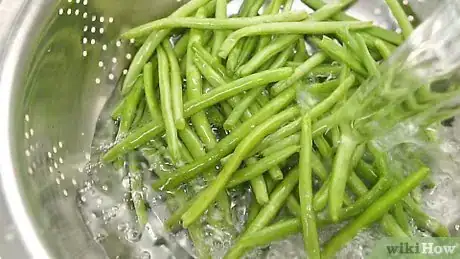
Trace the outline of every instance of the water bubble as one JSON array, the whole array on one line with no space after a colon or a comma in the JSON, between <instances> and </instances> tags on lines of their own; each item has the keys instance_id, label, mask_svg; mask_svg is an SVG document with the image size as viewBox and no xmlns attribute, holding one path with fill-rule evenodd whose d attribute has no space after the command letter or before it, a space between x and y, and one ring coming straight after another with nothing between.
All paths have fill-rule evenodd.
<instances>
[{"instance_id":1,"label":"water bubble","mask_svg":"<svg viewBox=\"0 0 460 259\"><path fill-rule=\"evenodd\" d=\"M141 255L140 259L151 259L151 254L147 251L143 251Z\"/></svg>"},{"instance_id":2,"label":"water bubble","mask_svg":"<svg viewBox=\"0 0 460 259\"><path fill-rule=\"evenodd\" d=\"M99 233L94 236L94 240L99 243L100 243L105 240L108 236L106 233Z\"/></svg>"},{"instance_id":3,"label":"water bubble","mask_svg":"<svg viewBox=\"0 0 460 259\"><path fill-rule=\"evenodd\" d=\"M142 235L141 234L138 230L134 229L128 229L128 231L126 233L126 240L133 243L140 241Z\"/></svg>"}]
</instances>

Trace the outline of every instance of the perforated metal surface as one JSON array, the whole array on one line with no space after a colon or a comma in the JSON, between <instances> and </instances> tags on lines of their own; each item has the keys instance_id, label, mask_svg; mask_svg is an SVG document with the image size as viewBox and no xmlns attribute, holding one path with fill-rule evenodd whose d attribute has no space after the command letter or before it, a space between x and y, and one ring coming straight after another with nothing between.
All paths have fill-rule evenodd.
<instances>
[{"instance_id":1,"label":"perforated metal surface","mask_svg":"<svg viewBox=\"0 0 460 259\"><path fill-rule=\"evenodd\" d=\"M84 187L88 178L86 166L91 157L91 145L98 116L133 57L134 41L119 41L118 36L122 30L168 14L181 3L176 1L136 0L132 1L114 0L37 0L25 2L25 7L19 15L18 32L8 45L9 53L5 64L3 82L12 91L5 93L8 107L8 144L11 155L11 167L5 166L2 178L13 215L23 214L34 223L30 230L21 225L23 237L27 240L24 232L31 231L36 234L45 248L46 255L58 258L100 258L107 255L95 241L98 237L88 229L86 218L80 212L78 205L82 200L77 191ZM397 30L389 12L382 1L362 1L356 4L349 12L362 20L372 20L385 27ZM437 1L420 0L413 3L413 8L423 16L430 12L430 6L435 6ZM114 237L111 246L115 247L119 241L114 233L107 234ZM102 191L111 192L111 187L99 186ZM297 0L293 8L303 6ZM21 204L10 204L14 200L20 200ZM109 254L115 259L116 251Z\"/></svg>"}]
</instances>

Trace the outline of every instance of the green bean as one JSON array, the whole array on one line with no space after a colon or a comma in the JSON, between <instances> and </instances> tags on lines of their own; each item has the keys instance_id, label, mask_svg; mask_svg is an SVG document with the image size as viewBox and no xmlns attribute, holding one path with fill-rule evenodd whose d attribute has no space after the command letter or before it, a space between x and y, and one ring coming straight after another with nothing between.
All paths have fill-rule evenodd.
<instances>
[{"instance_id":1,"label":"green bean","mask_svg":"<svg viewBox=\"0 0 460 259\"><path fill-rule=\"evenodd\" d=\"M306 61L300 66L295 69L293 74L287 79L282 81L280 81L273 86L270 91L272 95L276 95L278 94L285 89L291 86L309 72L313 68L318 65L324 62L326 58L326 54L319 52L314 55Z\"/></svg>"},{"instance_id":2,"label":"green bean","mask_svg":"<svg viewBox=\"0 0 460 259\"><path fill-rule=\"evenodd\" d=\"M284 108L294 100L296 95L296 90L291 88L287 90L275 98L273 99L249 120L245 121L241 126L237 128L229 135L221 140L218 144L216 148L208 152L206 156L196 161L193 164L185 166L179 169L167 179L161 179L153 183L152 186L155 190L161 188L165 190L176 187L184 181L191 179L201 172L201 170L211 167L221 159L230 153L244 137L252 131L255 126L263 122ZM156 126L160 129L155 129L161 133L163 128ZM152 138L153 133L149 133L149 137ZM127 144L123 143L123 147Z\"/></svg>"},{"instance_id":3,"label":"green bean","mask_svg":"<svg viewBox=\"0 0 460 259\"><path fill-rule=\"evenodd\" d=\"M405 197L403 201L403 205L408 214L413 218L415 222L418 227L429 231L435 235L439 237L446 237L450 236L449 229L434 218L428 215L409 197Z\"/></svg>"},{"instance_id":4,"label":"green bean","mask_svg":"<svg viewBox=\"0 0 460 259\"><path fill-rule=\"evenodd\" d=\"M226 67L227 71L233 76L237 69L238 65L238 61L240 54L244 47L244 43L246 43L242 40L238 42L237 42L233 49L230 52L227 58ZM220 48L219 51L220 53Z\"/></svg>"},{"instance_id":5,"label":"green bean","mask_svg":"<svg viewBox=\"0 0 460 259\"><path fill-rule=\"evenodd\" d=\"M300 36L294 35L289 35L289 36L277 38L274 42L262 50L257 52L251 59L248 63L240 67L236 73L240 76L246 76L251 74L262 66L266 62L275 55L283 50L287 47L294 43Z\"/></svg>"},{"instance_id":6,"label":"green bean","mask_svg":"<svg viewBox=\"0 0 460 259\"><path fill-rule=\"evenodd\" d=\"M269 199L268 194L268 192L264 177L260 175L250 179L250 183L252 188L252 191L257 201L260 205L263 205L267 203ZM256 162L257 164L257 159L253 157L248 159L247 160L246 162L248 166L255 164Z\"/></svg>"},{"instance_id":7,"label":"green bean","mask_svg":"<svg viewBox=\"0 0 460 259\"><path fill-rule=\"evenodd\" d=\"M288 60L294 55L294 52L292 48L288 47L280 53L278 55L274 60L272 63L267 62L269 65L267 69L274 69L282 67L286 65L287 65ZM261 70L266 70L264 65L263 67L262 65Z\"/></svg>"},{"instance_id":8,"label":"green bean","mask_svg":"<svg viewBox=\"0 0 460 259\"><path fill-rule=\"evenodd\" d=\"M379 76L380 72L378 68L378 65L373 58L364 40L361 36L360 34L355 34L355 38L358 45L360 52L361 50L361 55L362 59L367 71L370 76Z\"/></svg>"},{"instance_id":9,"label":"green bean","mask_svg":"<svg viewBox=\"0 0 460 259\"><path fill-rule=\"evenodd\" d=\"M303 62L307 60L308 59L308 55L306 51L305 42L303 38L301 37L297 40L296 47L296 52L293 59L294 62Z\"/></svg>"},{"instance_id":10,"label":"green bean","mask_svg":"<svg viewBox=\"0 0 460 259\"><path fill-rule=\"evenodd\" d=\"M232 107L230 106L231 105L225 102L223 102L220 104L222 107L222 111L223 109L224 114L226 117L230 116L230 115L232 111ZM238 123L235 125L239 126L240 124L240 122L236 122Z\"/></svg>"},{"instance_id":11,"label":"green bean","mask_svg":"<svg viewBox=\"0 0 460 259\"><path fill-rule=\"evenodd\" d=\"M166 37L170 34L171 30L162 30L158 31L153 31L148 37L136 54L130 66L122 87L122 93L127 94L131 89L134 83L139 75L142 71L144 66L152 56L156 49ZM211 0L192 0L182 6L175 11L171 16L174 17L183 17L187 16L191 14L196 10L210 1Z\"/></svg>"},{"instance_id":12,"label":"green bean","mask_svg":"<svg viewBox=\"0 0 460 259\"><path fill-rule=\"evenodd\" d=\"M383 58L383 59L387 60L391 55L392 52L391 49L388 48L382 40L378 39L376 39L375 42L375 46Z\"/></svg>"},{"instance_id":13,"label":"green bean","mask_svg":"<svg viewBox=\"0 0 460 259\"><path fill-rule=\"evenodd\" d=\"M217 72L218 72L220 77L222 77L224 81L231 81L231 79L225 67L221 64L217 58L213 56L203 48L203 46L197 43L192 44L192 48L195 54L195 58L197 56L199 57L208 64Z\"/></svg>"},{"instance_id":14,"label":"green bean","mask_svg":"<svg viewBox=\"0 0 460 259\"><path fill-rule=\"evenodd\" d=\"M413 30L413 27L399 2L396 0L385 0L386 3L394 17L398 23L402 31L402 35L403 35L405 39L408 39L411 34Z\"/></svg>"},{"instance_id":15,"label":"green bean","mask_svg":"<svg viewBox=\"0 0 460 259\"><path fill-rule=\"evenodd\" d=\"M355 39L355 37L351 35L350 31L346 28L345 28L337 31L336 34L342 43L343 46L345 46L352 52L356 55L359 56L361 55L361 50L358 44L357 39Z\"/></svg>"},{"instance_id":16,"label":"green bean","mask_svg":"<svg viewBox=\"0 0 460 259\"><path fill-rule=\"evenodd\" d=\"M270 100L270 97L268 91L265 91L265 89L262 89L259 96L257 96L256 100L258 104L262 107L266 105Z\"/></svg>"},{"instance_id":17,"label":"green bean","mask_svg":"<svg viewBox=\"0 0 460 259\"><path fill-rule=\"evenodd\" d=\"M351 171L347 180L347 185L353 193L360 197L361 196L362 196L369 191L367 187L356 174L354 171Z\"/></svg>"},{"instance_id":18,"label":"green bean","mask_svg":"<svg viewBox=\"0 0 460 259\"><path fill-rule=\"evenodd\" d=\"M268 193L265 181L263 177L264 176L256 176L256 177L250 180L250 185L251 183L252 190L256 198L257 202L261 205L267 204L269 200Z\"/></svg>"},{"instance_id":19,"label":"green bean","mask_svg":"<svg viewBox=\"0 0 460 259\"><path fill-rule=\"evenodd\" d=\"M122 155L141 146L155 137L164 132L165 128L163 122L153 121L135 130L129 134L122 140L118 144L114 146L103 156L102 160L106 163L113 161Z\"/></svg>"},{"instance_id":20,"label":"green bean","mask_svg":"<svg viewBox=\"0 0 460 259\"><path fill-rule=\"evenodd\" d=\"M266 226L272 221L279 211L286 200L290 195L293 189L297 186L299 175L298 168L292 170L282 182L278 184L270 195L270 199L269 203L264 206L259 213L255 219L249 225L242 235L240 240L246 236L262 229ZM237 241L236 246L238 246L239 241Z\"/></svg>"},{"instance_id":21,"label":"green bean","mask_svg":"<svg viewBox=\"0 0 460 259\"><path fill-rule=\"evenodd\" d=\"M275 223L272 225L255 232L247 235L240 239L236 245L230 248L224 258L227 259L235 259L242 258L245 252L255 247L260 246L266 245L276 240L281 240L289 236L297 233L301 228L301 221L297 218L292 219L284 220Z\"/></svg>"},{"instance_id":22,"label":"green bean","mask_svg":"<svg viewBox=\"0 0 460 259\"><path fill-rule=\"evenodd\" d=\"M423 167L416 172L411 174L396 186L391 189L384 195L367 208L360 216L339 231L324 247L322 254L322 258L332 258L338 250L347 242L353 238L361 229L366 227L377 220L378 220L397 202L401 200L427 176L429 172L428 168Z\"/></svg>"},{"instance_id":23,"label":"green bean","mask_svg":"<svg viewBox=\"0 0 460 259\"><path fill-rule=\"evenodd\" d=\"M284 1L285 0L273 0L275 1L271 1L269 7L264 10L264 14L278 14L282 5ZM258 52L266 46L268 45L271 40L271 36L264 36L260 37L256 50ZM288 12L291 10L284 7L283 12Z\"/></svg>"},{"instance_id":24,"label":"green bean","mask_svg":"<svg viewBox=\"0 0 460 259\"><path fill-rule=\"evenodd\" d=\"M365 210L378 199L390 188L391 188L394 182L387 177L382 177L376 184L372 189L358 198L358 200L349 206L344 208L341 212L339 218L340 222L350 219L360 214ZM319 214L322 216L318 216L318 220L328 223L333 223L330 217L324 216L324 214Z\"/></svg>"},{"instance_id":25,"label":"green bean","mask_svg":"<svg viewBox=\"0 0 460 259\"><path fill-rule=\"evenodd\" d=\"M301 211L301 217L303 233L304 247L309 258L320 258L320 248L316 223L316 217L313 210L313 186L311 158L312 148L311 117L307 114L303 116L301 135L301 146L299 162L299 196Z\"/></svg>"},{"instance_id":26,"label":"green bean","mask_svg":"<svg viewBox=\"0 0 460 259\"><path fill-rule=\"evenodd\" d=\"M283 9L287 10L291 10L294 2L294 0L286 0L285 4Z\"/></svg>"},{"instance_id":27,"label":"green bean","mask_svg":"<svg viewBox=\"0 0 460 259\"><path fill-rule=\"evenodd\" d=\"M301 119L299 118L284 126L274 133L269 136L266 137L262 142L259 147L261 150L266 148L271 145L275 144L282 139L296 133L300 131L301 125Z\"/></svg>"},{"instance_id":28,"label":"green bean","mask_svg":"<svg viewBox=\"0 0 460 259\"><path fill-rule=\"evenodd\" d=\"M169 217L164 223L166 230L171 231L177 231L180 227L180 222L182 214L187 210L190 205L192 201L193 200L183 201L182 203L179 207L173 210L171 210L172 213Z\"/></svg>"},{"instance_id":29,"label":"green bean","mask_svg":"<svg viewBox=\"0 0 460 259\"><path fill-rule=\"evenodd\" d=\"M212 86L219 89L223 85L225 85L231 81L230 77L226 74L228 73L220 69L227 70L221 66L215 58L209 54L205 54L206 61L199 55L195 55L195 59L194 61L199 70ZM234 96L227 100L231 106L227 113L230 114L232 109L231 107L235 107L240 103L240 96ZM252 117L252 113L247 108L243 115L243 119L248 119ZM209 62L213 62L212 67ZM217 70L213 69L216 68ZM221 103L224 104L225 102Z\"/></svg>"},{"instance_id":30,"label":"green bean","mask_svg":"<svg viewBox=\"0 0 460 259\"><path fill-rule=\"evenodd\" d=\"M185 120L183 114L182 86L182 76L181 78L179 63L175 55L170 42L167 40L163 42L163 46L167 54L170 66L170 72L171 76L170 79L171 85L171 89L173 116L175 124L177 129L180 130L184 129L185 125Z\"/></svg>"},{"instance_id":31,"label":"green bean","mask_svg":"<svg viewBox=\"0 0 460 259\"><path fill-rule=\"evenodd\" d=\"M367 144L363 143L359 145L358 145L355 150L351 159L351 168L354 169L356 168L358 164L363 158L363 156L366 150L366 145ZM373 181L372 184L374 183Z\"/></svg>"},{"instance_id":32,"label":"green bean","mask_svg":"<svg viewBox=\"0 0 460 259\"><path fill-rule=\"evenodd\" d=\"M180 68L181 76L186 77L187 63L187 61L188 59L186 54L180 61Z\"/></svg>"},{"instance_id":33,"label":"green bean","mask_svg":"<svg viewBox=\"0 0 460 259\"><path fill-rule=\"evenodd\" d=\"M339 45L330 38L326 36L323 36L322 40L315 38L311 38L312 42L329 56L335 60L342 62L358 73L365 76L367 75L367 71L355 57L350 53L346 49Z\"/></svg>"},{"instance_id":34,"label":"green bean","mask_svg":"<svg viewBox=\"0 0 460 259\"><path fill-rule=\"evenodd\" d=\"M244 47L240 53L239 57L238 58L238 63L237 69L234 73L238 74L238 69L250 59L257 47L257 43L259 42L259 38L261 37L249 37L251 38L247 38L244 44Z\"/></svg>"},{"instance_id":35,"label":"green bean","mask_svg":"<svg viewBox=\"0 0 460 259\"><path fill-rule=\"evenodd\" d=\"M248 211L249 209L248 215L247 222L246 220L246 225L250 224L257 216L260 211L260 210L262 207L256 200L254 196L254 193L252 193L252 197L250 205Z\"/></svg>"},{"instance_id":36,"label":"green bean","mask_svg":"<svg viewBox=\"0 0 460 259\"><path fill-rule=\"evenodd\" d=\"M398 224L394 217L393 217L389 214L385 214L382 218L380 222L381 222L381 226L384 231L389 235L396 237L405 238L409 237Z\"/></svg>"},{"instance_id":37,"label":"green bean","mask_svg":"<svg viewBox=\"0 0 460 259\"><path fill-rule=\"evenodd\" d=\"M204 155L206 153L203 145L199 138L191 128L187 125L186 125L183 130L179 131L179 135L185 145L191 153L191 154L194 159L198 159Z\"/></svg>"},{"instance_id":38,"label":"green bean","mask_svg":"<svg viewBox=\"0 0 460 259\"><path fill-rule=\"evenodd\" d=\"M341 66L333 65L319 65L311 70L309 74L309 76L316 77L320 76L325 77L333 77L339 74L342 69L342 67Z\"/></svg>"},{"instance_id":39,"label":"green bean","mask_svg":"<svg viewBox=\"0 0 460 259\"><path fill-rule=\"evenodd\" d=\"M276 165L277 166L271 167L268 171L268 172L271 178L276 181L280 181L284 179L284 176L282 172L280 167Z\"/></svg>"},{"instance_id":40,"label":"green bean","mask_svg":"<svg viewBox=\"0 0 460 259\"><path fill-rule=\"evenodd\" d=\"M300 134L293 134L281 140L277 141L272 145L266 148L261 150L260 153L265 157L277 152L283 150L288 147L294 145L298 145L300 142Z\"/></svg>"},{"instance_id":41,"label":"green bean","mask_svg":"<svg viewBox=\"0 0 460 259\"><path fill-rule=\"evenodd\" d=\"M174 47L174 52L176 56L178 59L182 59L186 54L187 50L188 42L190 38L190 34L189 32L185 32L180 38L180 39L175 42Z\"/></svg>"},{"instance_id":42,"label":"green bean","mask_svg":"<svg viewBox=\"0 0 460 259\"><path fill-rule=\"evenodd\" d=\"M312 118L316 119L317 118L324 114L336 104L339 100L345 96L348 90L353 85L355 81L355 75L351 75L345 79L337 88L338 89L334 90L332 94L315 106L312 109L310 113Z\"/></svg>"},{"instance_id":43,"label":"green bean","mask_svg":"<svg viewBox=\"0 0 460 259\"><path fill-rule=\"evenodd\" d=\"M187 124L185 129L179 132L180 135L188 149L191 152L194 159L198 159L206 155L204 148L199 138ZM217 200L217 205L221 210L223 214L224 219L229 226L233 225L232 224L230 208L228 202L228 198L225 190L218 195ZM204 174L206 181L211 181L214 176L214 169ZM177 222L180 218L180 217L185 210L176 218ZM210 213L212 213L214 208L212 208Z\"/></svg>"},{"instance_id":44,"label":"green bean","mask_svg":"<svg viewBox=\"0 0 460 259\"><path fill-rule=\"evenodd\" d=\"M329 190L329 179L326 181L325 181L318 191L316 193L314 196L313 203L313 209L315 212L319 212L323 210L327 205L328 196Z\"/></svg>"},{"instance_id":45,"label":"green bean","mask_svg":"<svg viewBox=\"0 0 460 259\"><path fill-rule=\"evenodd\" d=\"M218 19L216 18L201 18L191 17L177 18L171 17L158 20L145 24L132 30L134 32L126 32L121 36L125 38L136 38L144 35L149 34L153 31L161 29L190 28L208 30L235 30L250 26L267 23L284 22L295 22L304 20L309 15L304 11L298 11L294 12L288 12L272 15L266 15L251 17L231 18L227 19L223 18Z\"/></svg>"},{"instance_id":46,"label":"green bean","mask_svg":"<svg viewBox=\"0 0 460 259\"><path fill-rule=\"evenodd\" d=\"M308 57L306 54L305 43L301 36L288 36L284 37L281 37L276 40L265 49L259 51L254 59L254 63L250 64L248 69L256 66L260 66L259 63L268 60L273 53L272 52L279 49L278 46L282 49L286 47L277 45L281 44L285 44L290 45L288 43L291 39L294 43L294 41L298 40L301 46L296 55L301 55L302 61L303 63ZM308 20L315 21L319 21L324 20L344 8L347 4L348 0L340 3L333 3L328 5L314 13L312 16L308 17ZM295 61L300 61L295 58L294 57ZM263 58L265 60L259 60ZM248 74L251 73L246 71ZM240 72L245 72L244 70Z\"/></svg>"},{"instance_id":47,"label":"green bean","mask_svg":"<svg viewBox=\"0 0 460 259\"><path fill-rule=\"evenodd\" d=\"M360 160L356 166L356 171L359 176L367 181L371 183L373 183L377 182L378 178L377 174L374 171L373 167L364 161L362 160Z\"/></svg>"},{"instance_id":48,"label":"green bean","mask_svg":"<svg viewBox=\"0 0 460 259\"><path fill-rule=\"evenodd\" d=\"M321 83L317 83L311 84L308 86L308 92L314 94L327 94L327 95L334 91L339 85L340 83L340 81L336 79L332 79L334 80L329 80Z\"/></svg>"},{"instance_id":49,"label":"green bean","mask_svg":"<svg viewBox=\"0 0 460 259\"><path fill-rule=\"evenodd\" d=\"M450 118L454 117L460 113L460 109L458 107L452 109L442 110L438 111L436 115L429 118L424 121L423 124L427 126L432 125L436 123L439 123Z\"/></svg>"},{"instance_id":50,"label":"green bean","mask_svg":"<svg viewBox=\"0 0 460 259\"><path fill-rule=\"evenodd\" d=\"M246 45L246 43L244 39L236 44L235 48L230 51L232 52L229 53L226 66L228 71L233 75L238 67L240 59L240 55ZM257 15L258 11L265 1L261 0L255 0L250 3L248 8L244 15L249 17Z\"/></svg>"},{"instance_id":51,"label":"green bean","mask_svg":"<svg viewBox=\"0 0 460 259\"><path fill-rule=\"evenodd\" d=\"M181 155L181 157L186 164L193 162L194 160L190 152L185 145L181 142L179 142L179 151Z\"/></svg>"},{"instance_id":52,"label":"green bean","mask_svg":"<svg viewBox=\"0 0 460 259\"><path fill-rule=\"evenodd\" d=\"M248 14L251 7L253 3L253 1L251 0L244 0L241 6L240 7L237 17L246 17Z\"/></svg>"},{"instance_id":53,"label":"green bean","mask_svg":"<svg viewBox=\"0 0 460 259\"><path fill-rule=\"evenodd\" d=\"M224 129L228 130L232 130L236 125L236 124L240 119L246 109L248 109L249 105L254 102L254 101L259 94L263 88L263 86L255 88L254 88L249 91L244 99L235 107L230 115L229 115L224 123Z\"/></svg>"},{"instance_id":54,"label":"green bean","mask_svg":"<svg viewBox=\"0 0 460 259\"><path fill-rule=\"evenodd\" d=\"M131 129L135 129L136 127L140 126L141 122L141 121L144 117L146 104L145 98L141 99L136 111L135 116L132 123Z\"/></svg>"},{"instance_id":55,"label":"green bean","mask_svg":"<svg viewBox=\"0 0 460 259\"><path fill-rule=\"evenodd\" d=\"M247 17L248 16L256 16L263 5L265 1L263 0L254 0L248 11Z\"/></svg>"},{"instance_id":56,"label":"green bean","mask_svg":"<svg viewBox=\"0 0 460 259\"><path fill-rule=\"evenodd\" d=\"M341 0L343 1L330 3L323 5L312 13L310 19L311 19L316 21L329 19L344 9L348 6L353 2L356 0Z\"/></svg>"},{"instance_id":57,"label":"green bean","mask_svg":"<svg viewBox=\"0 0 460 259\"><path fill-rule=\"evenodd\" d=\"M325 139L323 135L319 135L321 136L315 138L313 141L317 149L322 157L327 159L333 156L333 151L326 139Z\"/></svg>"},{"instance_id":58,"label":"green bean","mask_svg":"<svg viewBox=\"0 0 460 259\"><path fill-rule=\"evenodd\" d=\"M164 121L163 120L163 119L159 103L155 89L156 85L154 85L154 80L152 78L157 77L158 71L157 73L157 68L154 68L152 63L147 63L144 67L144 90L148 108L153 121L160 122Z\"/></svg>"},{"instance_id":59,"label":"green bean","mask_svg":"<svg viewBox=\"0 0 460 259\"><path fill-rule=\"evenodd\" d=\"M148 213L144 198L142 173L137 160L135 154L131 153L128 158L128 162L130 174L129 173L130 179L130 184L131 194L139 225L143 229L145 225L148 221Z\"/></svg>"},{"instance_id":60,"label":"green bean","mask_svg":"<svg viewBox=\"0 0 460 259\"><path fill-rule=\"evenodd\" d=\"M202 231L200 223L196 223L196 224L191 225L188 230L190 237L193 242L198 258L208 259L212 259L210 252L210 250L205 241L205 233Z\"/></svg>"},{"instance_id":61,"label":"green bean","mask_svg":"<svg viewBox=\"0 0 460 259\"><path fill-rule=\"evenodd\" d=\"M231 207L230 201L226 191L222 191L217 197L217 199L216 203L218 207L222 212L224 221L227 225L233 227L233 223Z\"/></svg>"},{"instance_id":62,"label":"green bean","mask_svg":"<svg viewBox=\"0 0 460 259\"><path fill-rule=\"evenodd\" d=\"M206 113L210 123L215 126L218 127L222 128L227 116L226 115L224 116L217 106L212 106L206 110Z\"/></svg>"},{"instance_id":63,"label":"green bean","mask_svg":"<svg viewBox=\"0 0 460 259\"><path fill-rule=\"evenodd\" d=\"M122 137L128 133L131 128L136 114L137 108L142 96L143 92L143 80L139 79L136 82L133 90L126 98L125 104L123 105L123 109L122 113L121 120L118 132L117 137L118 138Z\"/></svg>"},{"instance_id":64,"label":"green bean","mask_svg":"<svg viewBox=\"0 0 460 259\"><path fill-rule=\"evenodd\" d=\"M160 94L162 115L164 120L164 124L166 129L166 138L171 157L175 164L180 160L179 143L178 144L177 130L174 123L172 107L172 101L170 81L169 74L169 66L167 54L162 46L158 46L158 55L160 87Z\"/></svg>"},{"instance_id":65,"label":"green bean","mask_svg":"<svg viewBox=\"0 0 460 259\"><path fill-rule=\"evenodd\" d=\"M190 116L204 109L229 98L238 94L246 90L260 86L266 85L272 82L275 82L289 77L293 72L291 68L280 68L282 69L271 70L265 71L258 73L239 79L215 89L207 93L202 95L199 99L189 101L184 104L184 111L186 117Z\"/></svg>"},{"instance_id":66,"label":"green bean","mask_svg":"<svg viewBox=\"0 0 460 259\"><path fill-rule=\"evenodd\" d=\"M345 188L347 180L350 174L350 168L349 163L353 154L353 152L358 144L353 138L351 129L349 125L344 124L340 126L341 132L342 130L341 143L338 147L336 155L334 161L332 171L328 197L329 197L328 201L329 213L333 221L337 222L339 218L340 210L342 209L343 199L345 192Z\"/></svg>"},{"instance_id":67,"label":"green bean","mask_svg":"<svg viewBox=\"0 0 460 259\"><path fill-rule=\"evenodd\" d=\"M376 37L392 43L398 45L399 45L403 42L403 38L398 34L395 32L381 28L377 26L374 26L366 30L367 34L371 35L374 37ZM304 3L311 8L315 10L319 9L327 4L322 1L323 0L302 0L303 4ZM344 21L355 21L358 20L354 18L350 16L349 16L343 12L335 14L332 18L335 20Z\"/></svg>"},{"instance_id":68,"label":"green bean","mask_svg":"<svg viewBox=\"0 0 460 259\"><path fill-rule=\"evenodd\" d=\"M300 217L301 213L300 205L298 201L294 195L292 194L287 198L286 202L286 206L289 211L292 215L296 217Z\"/></svg>"},{"instance_id":69,"label":"green bean","mask_svg":"<svg viewBox=\"0 0 460 259\"><path fill-rule=\"evenodd\" d=\"M182 216L183 224L186 227L195 221L215 199L216 195L225 188L233 173L240 165L242 161L255 145L267 135L278 128L281 124L295 116L298 115L299 110L295 107L289 108L282 112L274 116L252 130L241 142L236 148L234 152L217 177L209 186L197 196L195 201L186 213Z\"/></svg>"},{"instance_id":70,"label":"green bean","mask_svg":"<svg viewBox=\"0 0 460 259\"><path fill-rule=\"evenodd\" d=\"M231 188L236 186L242 183L250 180L262 174L272 167L280 163L299 151L299 146L291 146L279 151L274 153L261 159L257 162L235 172L230 180L227 185L227 188Z\"/></svg>"},{"instance_id":71,"label":"green bean","mask_svg":"<svg viewBox=\"0 0 460 259\"><path fill-rule=\"evenodd\" d=\"M123 98L115 107L112 112L111 117L114 120L118 120L121 116L124 109L124 106L126 102L126 98Z\"/></svg>"},{"instance_id":72,"label":"green bean","mask_svg":"<svg viewBox=\"0 0 460 259\"><path fill-rule=\"evenodd\" d=\"M218 30L214 32L214 41L212 47L212 54L213 56L217 56L220 47L226 37L226 32L221 30ZM216 5L216 18L221 19L226 19L227 17L227 1L225 0L217 0Z\"/></svg>"},{"instance_id":73,"label":"green bean","mask_svg":"<svg viewBox=\"0 0 460 259\"><path fill-rule=\"evenodd\" d=\"M322 34L333 33L338 29L347 27L350 29L364 29L369 27L372 24L368 22L324 22L307 21L303 22L296 22L274 23L268 23L246 27L231 33L224 42L219 52L219 56L226 59L229 53L241 38L258 35L281 34Z\"/></svg>"},{"instance_id":74,"label":"green bean","mask_svg":"<svg viewBox=\"0 0 460 259\"><path fill-rule=\"evenodd\" d=\"M319 157L314 153L312 153L311 164L312 162L312 167L313 171L318 178L322 181L325 182L327 179L328 175L327 171Z\"/></svg>"},{"instance_id":75,"label":"green bean","mask_svg":"<svg viewBox=\"0 0 460 259\"><path fill-rule=\"evenodd\" d=\"M395 204L393 210L393 215L397 223L406 234L409 235L411 234L411 230L410 228L408 215L405 212L403 207L402 202L399 202Z\"/></svg>"},{"instance_id":76,"label":"green bean","mask_svg":"<svg viewBox=\"0 0 460 259\"><path fill-rule=\"evenodd\" d=\"M202 41L202 36L200 30L192 29L190 33L191 34L189 42L187 54L186 75L187 91L186 91L188 99L187 103L199 100L203 97L202 81L200 73L198 69L195 65L193 59L194 54L192 50L194 43ZM204 110L199 110L192 114L185 115L187 117L191 116L192 124L201 140L208 149L214 148L217 142L214 134L211 128L211 126L207 118ZM204 17L203 9L198 9L196 16L199 17ZM184 104L184 113L187 113L185 106L187 104Z\"/></svg>"}]
</instances>

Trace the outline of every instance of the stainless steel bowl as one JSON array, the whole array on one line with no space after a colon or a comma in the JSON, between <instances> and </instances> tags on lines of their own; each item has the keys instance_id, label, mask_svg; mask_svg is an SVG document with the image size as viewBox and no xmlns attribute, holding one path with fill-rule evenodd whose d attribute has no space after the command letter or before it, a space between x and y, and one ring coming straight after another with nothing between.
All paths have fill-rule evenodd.
<instances>
[{"instance_id":1,"label":"stainless steel bowl","mask_svg":"<svg viewBox=\"0 0 460 259\"><path fill-rule=\"evenodd\" d=\"M117 38L122 30L168 14L180 5L180 1L170 0L155 1L145 0L5 0L0 3L0 14L13 13L14 21L0 34L5 37L0 58L0 115L4 122L0 124L1 184L0 223L13 221L19 233L16 246L1 240L5 230L0 225L0 247L14 247L16 251L0 252L3 259L32 257L37 258L102 258L108 256L90 234L78 209L76 199L76 190L80 188L87 176L82 170L88 159L97 118L112 89L130 61L130 42L118 42ZM362 0L349 12L359 18L373 20L382 26L396 28L393 19L381 1ZM412 6L419 16L424 18L439 1L412 1ZM7 204L1 204L4 198Z\"/></svg>"}]
</instances>

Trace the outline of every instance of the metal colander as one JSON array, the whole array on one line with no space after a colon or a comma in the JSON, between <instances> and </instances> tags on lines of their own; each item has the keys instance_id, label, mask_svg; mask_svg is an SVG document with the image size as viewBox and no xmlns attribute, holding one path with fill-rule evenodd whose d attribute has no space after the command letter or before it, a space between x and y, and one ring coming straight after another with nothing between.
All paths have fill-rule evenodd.
<instances>
[{"instance_id":1,"label":"metal colander","mask_svg":"<svg viewBox=\"0 0 460 259\"><path fill-rule=\"evenodd\" d=\"M180 5L180 1L166 0L23 0L14 23L7 36L4 55L0 56L1 85L0 110L4 119L0 127L3 194L7 202L11 217L15 222L26 249L9 254L16 257L31 256L38 258L130 258L166 258L170 257L185 258L192 254L184 236L172 236L152 228L147 236L137 240L137 233L127 225L122 225L119 216L110 217L111 207L119 213L130 209L121 207L118 200L102 200L117 190L111 183L122 183L123 178L114 172L111 177L101 166L88 163L91 159L93 138L100 113L129 64L134 55L135 41L122 41L117 38L123 30L167 15ZM362 20L372 20L378 25L398 30L389 11L382 0L360 0L349 10L350 14ZM440 1L430 0L406 1L402 3L410 6L415 13L409 17L415 22L426 17ZM99 219L104 216L109 217L106 226L93 227L93 217ZM235 0L231 4L236 9L241 1ZM295 1L294 8L301 8L301 1ZM89 205L81 205L90 199L96 202ZM2 5L8 6L8 2L18 0L6 0ZM97 186L91 186L97 178ZM140 246L131 244L140 242Z\"/></svg>"}]
</instances>

